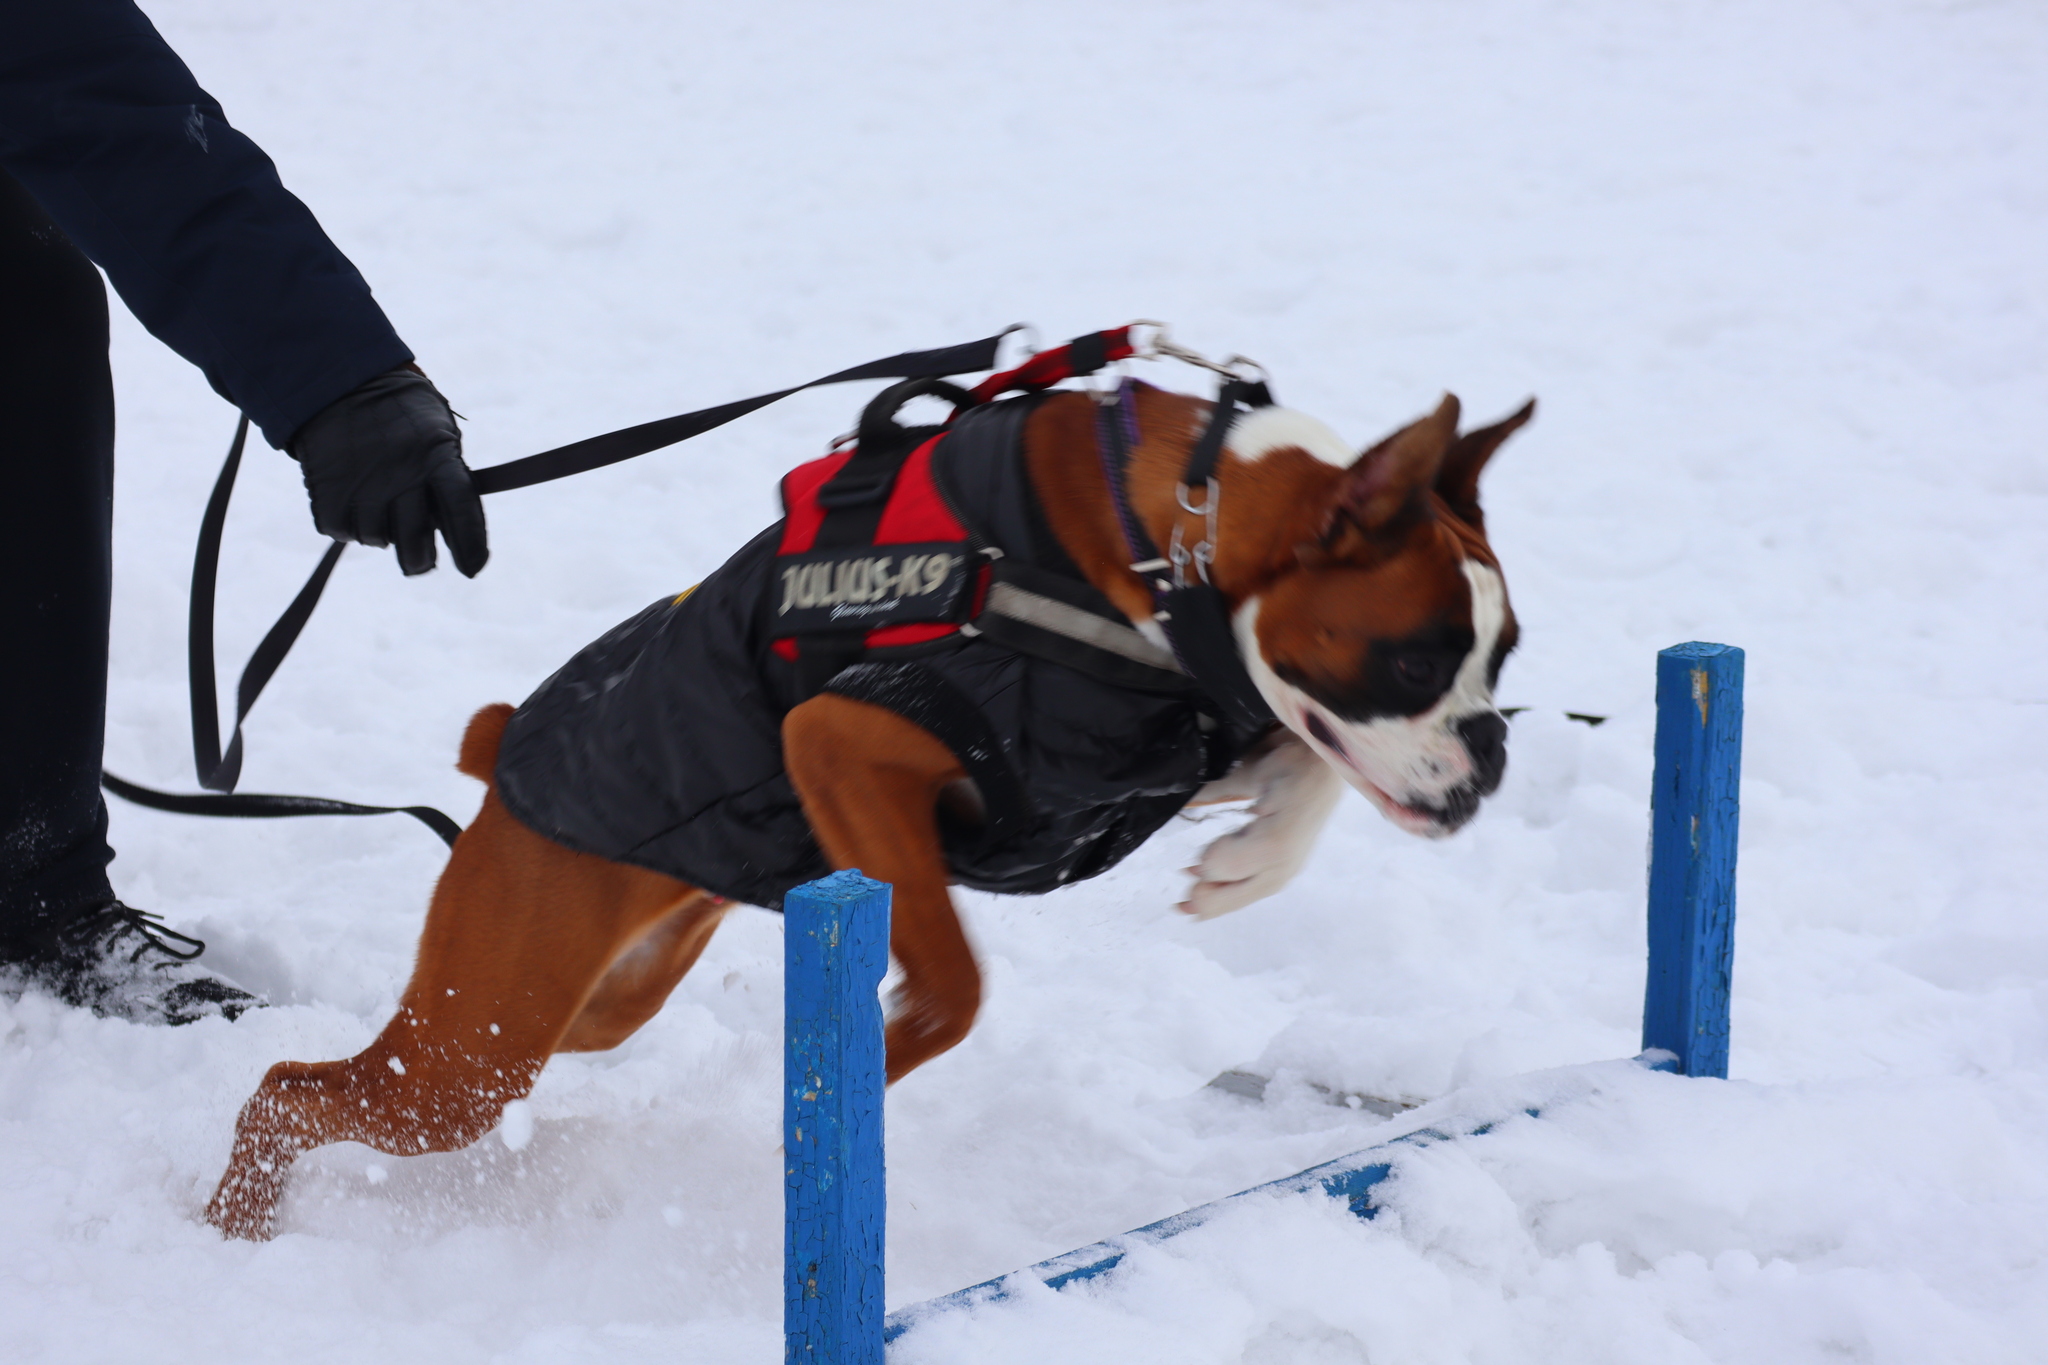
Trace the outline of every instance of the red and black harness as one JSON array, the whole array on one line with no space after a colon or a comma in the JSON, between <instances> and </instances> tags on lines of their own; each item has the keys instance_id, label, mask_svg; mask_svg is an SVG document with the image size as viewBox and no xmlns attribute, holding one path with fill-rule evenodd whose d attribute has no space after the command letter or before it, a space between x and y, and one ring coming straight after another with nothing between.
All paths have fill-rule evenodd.
<instances>
[{"instance_id":1,"label":"red and black harness","mask_svg":"<svg viewBox=\"0 0 2048 1365\"><path fill-rule=\"evenodd\" d=\"M932 642L965 629L1015 633L1019 624L1038 633L1017 643L1031 653L1062 647L1042 638L1049 633L1099 653L1103 631L1036 602L1027 614L1003 610L1022 592L1044 600L1048 582L1005 583L997 591L993 621L985 625L992 585L1010 577L998 547L981 544L947 504L931 472L933 455L960 415L1010 392L1035 393L1133 355L1128 327L1080 337L967 390L939 378L908 379L883 391L864 410L852 445L790 472L781 485L786 516L769 613L775 652L798 665L800 694L812 695L843 670L875 654ZM1099 408L1097 429L1102 468L1135 571L1145 575L1173 660L1134 659L1127 641L1117 640L1121 657L1154 671L1175 665L1223 721L1254 731L1275 719L1242 664L1224 597L1208 580L1209 539L1184 549L1177 534L1169 556L1162 556L1132 511L1126 486L1128 461L1139 440L1132 381L1125 380ZM1205 431L1193 449L1179 489L1183 506L1214 524L1220 491L1214 472L1239 407L1271 404L1268 385L1232 377L1224 382ZM905 428L894 420L906 403L929 394L953 403L954 415L942 426ZM1192 491L1202 490L1203 504L1189 506Z\"/></svg>"}]
</instances>

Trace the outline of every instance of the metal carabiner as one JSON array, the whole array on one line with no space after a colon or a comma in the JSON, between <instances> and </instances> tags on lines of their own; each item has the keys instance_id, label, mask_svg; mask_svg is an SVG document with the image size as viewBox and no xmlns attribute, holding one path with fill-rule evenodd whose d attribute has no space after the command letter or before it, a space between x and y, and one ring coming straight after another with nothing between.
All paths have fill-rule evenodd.
<instances>
[{"instance_id":1,"label":"metal carabiner","mask_svg":"<svg viewBox=\"0 0 2048 1365\"><path fill-rule=\"evenodd\" d=\"M1132 341L1134 359L1174 359L1208 370L1225 378L1254 382L1271 378L1263 365L1240 354L1234 354L1220 363L1173 341L1165 323L1142 318L1127 325L1131 328L1148 327L1155 329L1148 339Z\"/></svg>"}]
</instances>

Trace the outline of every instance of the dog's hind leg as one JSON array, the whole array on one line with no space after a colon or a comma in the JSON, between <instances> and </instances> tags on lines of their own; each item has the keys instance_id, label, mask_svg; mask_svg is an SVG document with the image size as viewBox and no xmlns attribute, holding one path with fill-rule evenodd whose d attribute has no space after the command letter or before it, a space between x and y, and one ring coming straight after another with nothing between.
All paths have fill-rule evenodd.
<instances>
[{"instance_id":1,"label":"dog's hind leg","mask_svg":"<svg viewBox=\"0 0 2048 1365\"><path fill-rule=\"evenodd\" d=\"M614 961L555 1049L561 1052L603 1051L617 1046L660 1011L668 996L695 963L725 915L731 903L701 890L673 910Z\"/></svg>"},{"instance_id":2,"label":"dog's hind leg","mask_svg":"<svg viewBox=\"0 0 2048 1365\"><path fill-rule=\"evenodd\" d=\"M366 1050L347 1061L275 1065L241 1112L229 1166L205 1216L231 1236L266 1238L290 1163L305 1150L351 1139L401 1156L458 1149L491 1131L507 1102L523 1097L621 955L689 904L704 904L702 893L670 877L570 851L521 825L492 794L456 846L434 894L413 975L394 1018Z\"/></svg>"}]
</instances>

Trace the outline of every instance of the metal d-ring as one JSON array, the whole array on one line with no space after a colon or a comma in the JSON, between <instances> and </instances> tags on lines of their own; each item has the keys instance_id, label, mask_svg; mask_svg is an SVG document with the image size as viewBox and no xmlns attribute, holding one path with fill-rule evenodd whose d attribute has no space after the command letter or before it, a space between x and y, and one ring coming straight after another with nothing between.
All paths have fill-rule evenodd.
<instances>
[{"instance_id":1,"label":"metal d-ring","mask_svg":"<svg viewBox=\"0 0 2048 1365\"><path fill-rule=\"evenodd\" d=\"M1212 476L1206 482L1204 503L1198 506L1190 502L1191 488L1185 484L1176 484L1175 493L1178 506L1187 513L1202 516L1205 522L1204 537L1191 548L1185 547L1182 527L1177 520L1174 526L1168 556L1173 566L1175 587L1184 587L1187 583L1186 566L1192 562L1201 581L1205 584L1210 582L1210 566L1214 560L1220 499L1220 483Z\"/></svg>"},{"instance_id":2,"label":"metal d-ring","mask_svg":"<svg viewBox=\"0 0 2048 1365\"><path fill-rule=\"evenodd\" d=\"M1019 322L1007 326L1000 335L1004 340L1013 335L1019 335L1025 361L1042 351L1042 339L1040 331L1034 324L1027 322ZM1006 366L1000 366L997 368L1013 368Z\"/></svg>"},{"instance_id":3,"label":"metal d-ring","mask_svg":"<svg viewBox=\"0 0 2048 1365\"><path fill-rule=\"evenodd\" d=\"M1241 354L1233 354L1223 362L1224 371L1233 377L1248 383L1261 383L1270 384L1271 380L1270 372L1260 363Z\"/></svg>"}]
</instances>

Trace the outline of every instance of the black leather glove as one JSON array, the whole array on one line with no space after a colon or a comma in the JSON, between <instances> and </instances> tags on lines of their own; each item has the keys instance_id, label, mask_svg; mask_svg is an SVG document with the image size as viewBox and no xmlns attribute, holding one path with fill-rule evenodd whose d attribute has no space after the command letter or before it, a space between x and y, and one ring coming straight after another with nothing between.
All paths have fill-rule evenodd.
<instances>
[{"instance_id":1,"label":"black leather glove","mask_svg":"<svg viewBox=\"0 0 2048 1365\"><path fill-rule=\"evenodd\" d=\"M480 498L461 456L461 437L448 402L425 376L408 367L392 370L363 384L314 416L292 438L288 452L300 462L317 530L333 538L377 548L395 544L401 571L410 576L435 568L434 530L438 527L460 573L473 578L488 560L486 524Z\"/></svg>"}]
</instances>

